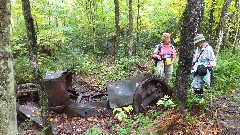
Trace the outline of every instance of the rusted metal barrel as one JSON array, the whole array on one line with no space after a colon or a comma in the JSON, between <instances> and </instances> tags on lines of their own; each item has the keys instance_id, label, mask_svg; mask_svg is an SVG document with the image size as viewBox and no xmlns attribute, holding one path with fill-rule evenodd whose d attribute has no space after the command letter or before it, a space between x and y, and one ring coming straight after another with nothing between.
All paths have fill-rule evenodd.
<instances>
[{"instance_id":1,"label":"rusted metal barrel","mask_svg":"<svg viewBox=\"0 0 240 135\"><path fill-rule=\"evenodd\" d=\"M59 109L55 111L59 111L62 107L62 109L68 104L68 100L67 89L71 88L72 84L72 73L69 71L48 71L45 76L44 81L44 86L46 90L48 99L49 108L54 110L58 108L60 108Z\"/></svg>"},{"instance_id":2,"label":"rusted metal barrel","mask_svg":"<svg viewBox=\"0 0 240 135\"><path fill-rule=\"evenodd\" d=\"M110 108L121 107L132 104L134 109L135 113L141 112L143 109L154 101L164 96L165 95L171 95L171 89L164 79L159 76L156 76L149 73L144 73L146 74L142 74L135 76L127 78L121 80L108 82L107 86L107 90L109 99Z\"/></svg>"},{"instance_id":3,"label":"rusted metal barrel","mask_svg":"<svg viewBox=\"0 0 240 135\"><path fill-rule=\"evenodd\" d=\"M133 103L133 108L135 113L138 113L143 111L145 107L146 107L152 103L154 101L158 100L166 95L172 96L172 91L170 87L166 81L162 77L155 75L154 75L141 82L141 83L136 89L135 94L134 92Z\"/></svg>"}]
</instances>

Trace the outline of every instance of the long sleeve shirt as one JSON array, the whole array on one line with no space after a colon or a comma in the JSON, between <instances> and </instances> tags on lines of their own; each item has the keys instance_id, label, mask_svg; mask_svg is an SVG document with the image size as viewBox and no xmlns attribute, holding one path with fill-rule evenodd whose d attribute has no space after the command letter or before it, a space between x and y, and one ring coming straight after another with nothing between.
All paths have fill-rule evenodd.
<instances>
[{"instance_id":1,"label":"long sleeve shirt","mask_svg":"<svg viewBox=\"0 0 240 135\"><path fill-rule=\"evenodd\" d=\"M201 48L197 47L196 51L195 49L195 54L194 54L192 63L195 63L198 57L199 57L198 61L201 62L207 62L213 66L214 68L216 65L216 58L213 51L212 47L207 43L206 44L206 45ZM202 49L203 51L201 55L201 53ZM200 58L199 56L200 54Z\"/></svg>"}]
</instances>

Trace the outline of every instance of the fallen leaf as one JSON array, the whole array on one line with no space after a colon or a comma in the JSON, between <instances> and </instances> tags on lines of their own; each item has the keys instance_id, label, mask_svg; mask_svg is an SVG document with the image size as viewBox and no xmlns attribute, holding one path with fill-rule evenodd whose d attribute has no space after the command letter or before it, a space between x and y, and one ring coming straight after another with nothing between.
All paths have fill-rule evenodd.
<instances>
[{"instance_id":1,"label":"fallen leaf","mask_svg":"<svg viewBox=\"0 0 240 135\"><path fill-rule=\"evenodd\" d=\"M184 133L181 131L179 131L179 134L182 135Z\"/></svg>"},{"instance_id":2,"label":"fallen leaf","mask_svg":"<svg viewBox=\"0 0 240 135\"><path fill-rule=\"evenodd\" d=\"M51 123L54 119L52 118L51 118L49 119Z\"/></svg>"},{"instance_id":3,"label":"fallen leaf","mask_svg":"<svg viewBox=\"0 0 240 135\"><path fill-rule=\"evenodd\" d=\"M227 106L225 105L223 105L223 108L227 108Z\"/></svg>"}]
</instances>

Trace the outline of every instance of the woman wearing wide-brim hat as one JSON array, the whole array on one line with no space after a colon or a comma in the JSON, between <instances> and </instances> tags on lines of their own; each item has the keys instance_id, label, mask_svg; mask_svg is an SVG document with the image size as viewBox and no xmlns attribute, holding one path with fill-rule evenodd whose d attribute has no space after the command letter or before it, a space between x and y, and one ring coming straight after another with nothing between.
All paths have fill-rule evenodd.
<instances>
[{"instance_id":1,"label":"woman wearing wide-brim hat","mask_svg":"<svg viewBox=\"0 0 240 135\"><path fill-rule=\"evenodd\" d=\"M194 54L192 63L193 67L191 71L193 74L192 88L194 89L196 95L197 94L203 94L203 85L204 81L210 84L212 82L212 78L210 77L214 77L210 74L212 74L212 67L213 69L216 65L216 58L213 51L212 47L207 43L203 34L197 34L194 39L194 43L197 47Z\"/></svg>"}]
</instances>

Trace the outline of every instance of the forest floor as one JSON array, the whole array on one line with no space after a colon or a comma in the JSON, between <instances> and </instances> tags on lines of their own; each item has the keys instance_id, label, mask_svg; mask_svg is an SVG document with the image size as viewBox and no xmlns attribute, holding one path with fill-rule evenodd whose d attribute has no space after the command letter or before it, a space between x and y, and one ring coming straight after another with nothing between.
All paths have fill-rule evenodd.
<instances>
[{"instance_id":1,"label":"forest floor","mask_svg":"<svg viewBox=\"0 0 240 135\"><path fill-rule=\"evenodd\" d=\"M221 131L221 134L240 134L240 89L238 92L231 96L224 96L220 97L217 99L213 100L213 107L211 108L209 108L209 113L214 116L215 119L216 117L216 121L218 126Z\"/></svg>"},{"instance_id":2,"label":"forest floor","mask_svg":"<svg viewBox=\"0 0 240 135\"><path fill-rule=\"evenodd\" d=\"M240 89L237 93L232 96L222 96L218 98L213 100L212 106L209 105L203 109L201 109L195 106L190 110L182 110L178 108L174 110L168 109L163 110L156 106L151 106L150 109L157 111L165 111L167 115L163 117L156 118L148 130L143 132L142 134L149 134L150 132L154 132L158 134L164 133L171 134L215 134L213 135L222 134L240 134L240 106L239 108L240 100ZM75 135L84 134L89 128L96 127L100 129L100 134L117 134L116 127L117 124L123 127L125 123L117 120L115 116L113 115L112 110L106 110L104 116L98 117L81 118L79 117L70 117L63 113L61 114L51 113L51 118L55 120L56 125L54 131L56 135ZM42 134L43 128L32 121L28 121L18 118L19 134L23 135ZM136 134L135 129L139 126L136 122L130 134ZM93 91L105 91L101 88L94 87ZM141 114L145 115L149 115L147 111L146 111Z\"/></svg>"}]
</instances>

